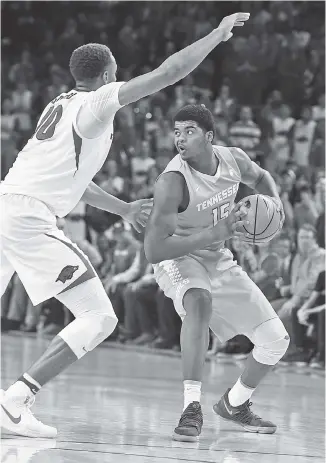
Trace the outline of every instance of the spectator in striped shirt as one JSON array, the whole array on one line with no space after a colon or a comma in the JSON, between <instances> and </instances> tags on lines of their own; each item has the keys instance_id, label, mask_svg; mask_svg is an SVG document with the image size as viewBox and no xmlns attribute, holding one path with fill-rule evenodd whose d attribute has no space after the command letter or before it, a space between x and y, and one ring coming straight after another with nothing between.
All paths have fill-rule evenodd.
<instances>
[{"instance_id":1,"label":"spectator in striped shirt","mask_svg":"<svg viewBox=\"0 0 326 463\"><path fill-rule=\"evenodd\" d=\"M257 124L253 120L252 111L251 107L247 106L243 106L240 111L240 119L233 124L230 129L229 134L230 144L238 147L242 149L249 155L252 160L256 159L258 149L260 144L261 138L261 130Z\"/></svg>"}]
</instances>

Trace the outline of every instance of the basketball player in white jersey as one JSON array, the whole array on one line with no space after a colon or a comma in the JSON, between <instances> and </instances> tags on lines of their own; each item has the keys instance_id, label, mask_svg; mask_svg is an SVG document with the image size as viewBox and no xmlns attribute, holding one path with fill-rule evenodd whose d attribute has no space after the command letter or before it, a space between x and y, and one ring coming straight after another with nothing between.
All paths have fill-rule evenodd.
<instances>
[{"instance_id":1,"label":"basketball player in white jersey","mask_svg":"<svg viewBox=\"0 0 326 463\"><path fill-rule=\"evenodd\" d=\"M203 419L200 403L202 374L209 340L209 326L222 342L242 333L254 343L254 348L248 359L245 369L235 385L226 392L214 409L222 418L235 422L251 432L274 433L277 426L251 413L249 400L256 387L269 370L282 358L289 344L289 337L282 323L263 294L233 259L231 252L224 247L224 241L234 236L241 236L241 226L246 222L246 213L241 202L234 207L234 202L240 181L262 194L272 196L278 210L283 210L275 183L270 174L258 166L240 149L212 145L214 134L213 116L208 109L200 105L190 105L181 109L175 117L175 142L178 152L155 183L153 209L146 228L145 250L148 260L153 263L156 280L167 296L173 299L176 310L182 319L181 343L184 384L184 407L179 424L172 435L175 440L196 441L200 435Z\"/></svg>"},{"instance_id":2,"label":"basketball player in white jersey","mask_svg":"<svg viewBox=\"0 0 326 463\"><path fill-rule=\"evenodd\" d=\"M1 391L0 401L1 423L5 429L25 436L36 437L56 437L57 430L36 420L30 410L35 395L42 386L68 366L94 348L112 333L117 322L112 306L99 279L87 258L56 226L56 216L63 217L69 213L81 199L88 204L122 216L138 230L146 223L151 205L147 200L127 204L106 193L93 183L92 179L104 163L112 142L114 115L122 107L175 83L189 74L220 42L229 40L234 26L242 26L249 17L249 13L237 13L223 19L219 27L203 38L168 58L156 70L126 82L116 82L117 64L109 49L104 45L90 44L79 47L72 54L70 61L70 70L76 82L76 88L60 95L48 104L41 116L34 135L20 153L0 188L1 214L1 295L5 290L15 270L18 274L34 305L54 296L71 310L76 318L56 336L42 357L5 392Z\"/></svg>"}]
</instances>

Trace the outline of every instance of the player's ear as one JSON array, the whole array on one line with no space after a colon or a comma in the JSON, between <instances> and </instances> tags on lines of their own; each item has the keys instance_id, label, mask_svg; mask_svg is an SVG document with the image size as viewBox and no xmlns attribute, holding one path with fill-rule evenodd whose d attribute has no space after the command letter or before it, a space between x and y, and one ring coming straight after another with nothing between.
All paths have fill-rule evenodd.
<instances>
[{"instance_id":1,"label":"player's ear","mask_svg":"<svg viewBox=\"0 0 326 463\"><path fill-rule=\"evenodd\" d=\"M105 84L109 83L109 74L107 70L103 73L103 80L105 83Z\"/></svg>"},{"instance_id":2,"label":"player's ear","mask_svg":"<svg viewBox=\"0 0 326 463\"><path fill-rule=\"evenodd\" d=\"M212 131L208 131L207 133L206 131L206 139L211 143L212 143L214 136L214 135Z\"/></svg>"}]
</instances>

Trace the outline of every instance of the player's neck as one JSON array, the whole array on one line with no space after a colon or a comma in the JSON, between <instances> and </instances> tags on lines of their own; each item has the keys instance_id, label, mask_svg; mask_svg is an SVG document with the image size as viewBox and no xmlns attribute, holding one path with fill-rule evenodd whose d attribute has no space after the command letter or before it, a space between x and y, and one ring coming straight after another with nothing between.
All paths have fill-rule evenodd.
<instances>
[{"instance_id":1,"label":"player's neck","mask_svg":"<svg viewBox=\"0 0 326 463\"><path fill-rule=\"evenodd\" d=\"M75 89L79 91L81 91L88 92L97 90L99 87L97 83L87 82L76 82Z\"/></svg>"},{"instance_id":2,"label":"player's neck","mask_svg":"<svg viewBox=\"0 0 326 463\"><path fill-rule=\"evenodd\" d=\"M192 159L188 160L188 164L194 169L199 172L204 174L213 176L216 174L219 163L219 161L213 150L213 148L211 148L209 153L205 153L205 156L203 156L199 159Z\"/></svg>"}]
</instances>

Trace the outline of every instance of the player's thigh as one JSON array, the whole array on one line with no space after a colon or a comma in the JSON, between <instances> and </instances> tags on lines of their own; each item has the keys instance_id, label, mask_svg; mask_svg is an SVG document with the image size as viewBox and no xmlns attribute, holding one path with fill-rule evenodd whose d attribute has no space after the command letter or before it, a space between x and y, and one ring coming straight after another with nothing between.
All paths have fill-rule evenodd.
<instances>
[{"instance_id":1,"label":"player's thigh","mask_svg":"<svg viewBox=\"0 0 326 463\"><path fill-rule=\"evenodd\" d=\"M6 250L7 256L17 272L30 298L35 305L59 294L83 282L95 277L96 273L89 260L86 255L59 230L54 228L46 233L42 233L27 240L20 241L10 244Z\"/></svg>"},{"instance_id":2,"label":"player's thigh","mask_svg":"<svg viewBox=\"0 0 326 463\"><path fill-rule=\"evenodd\" d=\"M189 256L186 256L182 258L174 260L162 262L159 266L155 266L155 275L157 283L163 291L165 295L173 300L175 309L182 319L186 313L184 305L184 296L188 291L196 289L203 290L210 294L211 290L211 285L209 276L207 271L201 263Z\"/></svg>"},{"instance_id":3,"label":"player's thigh","mask_svg":"<svg viewBox=\"0 0 326 463\"><path fill-rule=\"evenodd\" d=\"M1 247L0 262L0 297L3 295L15 271L14 268L10 262L5 254L4 250Z\"/></svg>"},{"instance_id":4,"label":"player's thigh","mask_svg":"<svg viewBox=\"0 0 326 463\"><path fill-rule=\"evenodd\" d=\"M116 320L116 316L109 298L107 295L102 283L98 276L94 277L81 283L68 290L57 295L56 298L57 299L72 312L75 318L87 318L90 316L94 316L109 317Z\"/></svg>"},{"instance_id":5,"label":"player's thigh","mask_svg":"<svg viewBox=\"0 0 326 463\"><path fill-rule=\"evenodd\" d=\"M211 328L222 341L229 339L238 334L244 334L250 339L255 328L266 321L277 317L276 313L267 299L258 287L240 267L237 266L226 271L217 279L212 282L212 289L213 307L212 311Z\"/></svg>"}]
</instances>

